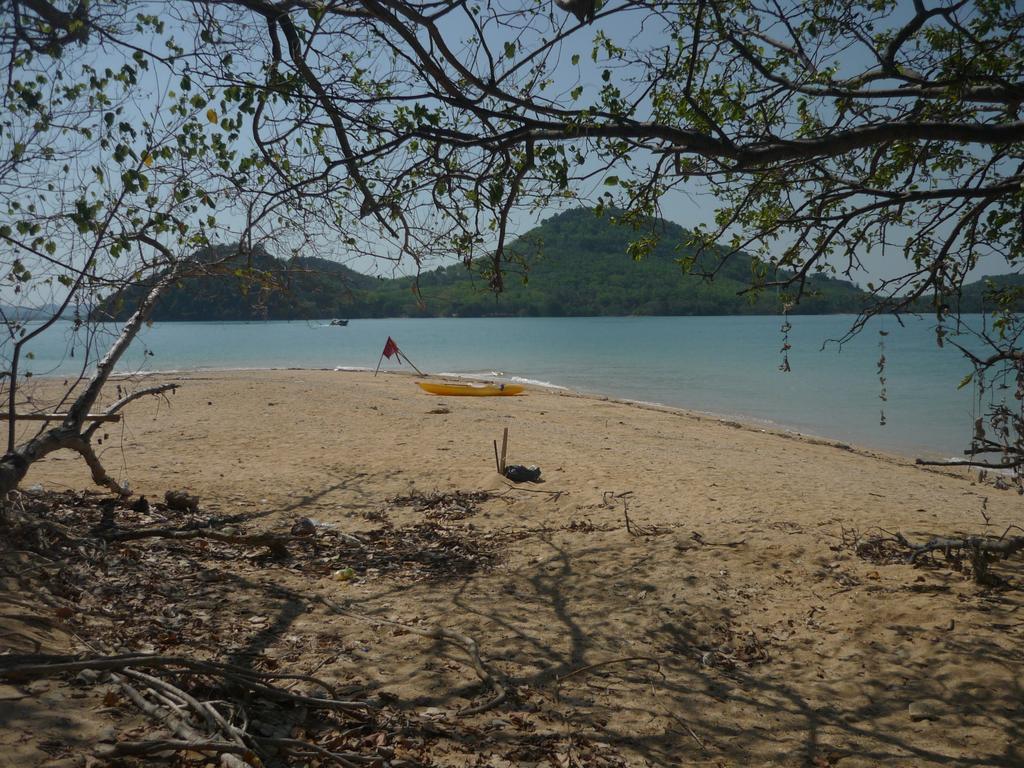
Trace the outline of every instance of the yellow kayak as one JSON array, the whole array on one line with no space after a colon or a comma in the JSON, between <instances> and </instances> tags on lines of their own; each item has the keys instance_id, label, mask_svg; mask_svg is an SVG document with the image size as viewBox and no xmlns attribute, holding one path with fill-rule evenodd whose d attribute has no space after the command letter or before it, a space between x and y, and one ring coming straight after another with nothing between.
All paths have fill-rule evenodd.
<instances>
[{"instance_id":1,"label":"yellow kayak","mask_svg":"<svg viewBox=\"0 0 1024 768\"><path fill-rule=\"evenodd\" d=\"M416 381L417 385L425 391L432 394L447 396L506 396L517 395L524 391L525 387L519 384L483 382L477 383L463 383Z\"/></svg>"}]
</instances>

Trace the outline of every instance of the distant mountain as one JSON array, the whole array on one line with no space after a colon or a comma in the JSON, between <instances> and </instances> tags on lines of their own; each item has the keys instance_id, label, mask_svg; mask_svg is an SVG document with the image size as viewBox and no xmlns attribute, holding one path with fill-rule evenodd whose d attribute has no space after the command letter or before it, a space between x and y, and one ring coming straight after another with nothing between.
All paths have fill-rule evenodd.
<instances>
[{"instance_id":1,"label":"distant mountain","mask_svg":"<svg viewBox=\"0 0 1024 768\"><path fill-rule=\"evenodd\" d=\"M167 293L155 309L155 320L212 320L345 318L417 316L712 315L778 313L781 309L781 297L771 289L752 296L739 295L750 283L752 259L741 254L730 259L711 282L683 272L678 260L691 254L682 246L688 234L680 226L657 218L650 229L658 234L658 243L643 259L633 260L627 254L628 245L647 233L617 224L584 208L555 215L509 245L504 291L496 296L489 288L486 259L470 265L456 264L420 274L418 298L412 277L374 278L322 259L278 260L262 251L253 255L250 263L238 263L239 273L188 279ZM863 306L867 295L850 282L816 276L809 281L808 292L794 311L804 313L855 312ZM144 289L134 288L101 304L102 312L123 319ZM251 280L252 272L262 272L283 290ZM208 257L224 256L229 252L212 250Z\"/></svg>"},{"instance_id":2,"label":"distant mountain","mask_svg":"<svg viewBox=\"0 0 1024 768\"><path fill-rule=\"evenodd\" d=\"M152 319L184 321L216 320L220 321L306 319L348 315L356 294L364 294L376 285L377 279L357 272L335 262L317 258L277 259L262 249L256 249L251 256L235 256L236 246L215 246L198 255L198 259L206 263L223 262L209 275L185 279L164 293L154 310ZM126 319L149 287L142 285L131 287L102 301L93 313L94 319Z\"/></svg>"},{"instance_id":3,"label":"distant mountain","mask_svg":"<svg viewBox=\"0 0 1024 768\"><path fill-rule=\"evenodd\" d=\"M57 311L60 305L54 304L47 304L37 307L9 305L0 306L0 311L5 319L9 322L42 321L49 320ZM64 311L64 316L68 317L72 316L74 312L73 308Z\"/></svg>"}]
</instances>

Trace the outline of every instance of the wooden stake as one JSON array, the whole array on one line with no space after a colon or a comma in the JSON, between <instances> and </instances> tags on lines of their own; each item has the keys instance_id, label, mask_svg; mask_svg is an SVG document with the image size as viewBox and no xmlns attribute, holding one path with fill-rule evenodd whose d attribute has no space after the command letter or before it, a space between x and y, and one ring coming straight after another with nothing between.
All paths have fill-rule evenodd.
<instances>
[{"instance_id":1,"label":"wooden stake","mask_svg":"<svg viewBox=\"0 0 1024 768\"><path fill-rule=\"evenodd\" d=\"M498 451L497 440L494 440L493 443L495 463L496 463L496 471L501 475L501 468Z\"/></svg>"},{"instance_id":2,"label":"wooden stake","mask_svg":"<svg viewBox=\"0 0 1024 768\"><path fill-rule=\"evenodd\" d=\"M506 459L508 439L508 428L506 427L503 431L500 465L499 473L504 474L506 466Z\"/></svg>"}]
</instances>

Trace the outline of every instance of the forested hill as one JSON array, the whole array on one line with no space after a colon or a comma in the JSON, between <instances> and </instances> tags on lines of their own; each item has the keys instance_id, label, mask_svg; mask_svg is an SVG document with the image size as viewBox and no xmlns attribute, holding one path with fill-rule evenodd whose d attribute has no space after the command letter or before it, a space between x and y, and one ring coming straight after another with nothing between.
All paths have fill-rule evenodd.
<instances>
[{"instance_id":1,"label":"forested hill","mask_svg":"<svg viewBox=\"0 0 1024 768\"><path fill-rule=\"evenodd\" d=\"M232 256L236 246L216 246L199 255L199 261L214 262L229 259L212 275L185 279L164 293L155 307L152 319L181 321L277 319L307 319L331 317L348 314L356 297L374 288L378 280L332 261L316 258L297 258L286 261L275 258L258 248L250 257ZM108 298L92 313L96 319L125 319L137 305L147 286L133 286L122 293Z\"/></svg>"},{"instance_id":2,"label":"forested hill","mask_svg":"<svg viewBox=\"0 0 1024 768\"><path fill-rule=\"evenodd\" d=\"M496 296L488 291L485 277L458 264L420 275L419 282L425 309L421 312L406 298L411 292L411 278L380 285L374 299L382 305L371 305L369 315L414 314L475 316L486 315L709 315L778 313L782 306L776 292L765 292L755 298L738 294L751 284L751 260L742 255L729 260L712 282L684 272L678 261L692 253L681 248L687 234L679 225L660 219L655 222L659 240L653 251L638 261L626 254L630 244L645 234L596 216L593 210L577 209L554 216L518 239L508 249L515 257L505 277L504 291ZM862 306L866 294L845 281L815 278L798 311L806 313L853 312ZM404 302L405 311L394 313L395 302Z\"/></svg>"},{"instance_id":3,"label":"forested hill","mask_svg":"<svg viewBox=\"0 0 1024 768\"><path fill-rule=\"evenodd\" d=\"M419 276L420 299L413 290L413 277L374 278L322 259L280 261L262 253L254 254L251 267L272 273L285 290L264 290L258 285L231 275L190 279L166 293L153 313L156 320L308 319L338 317L443 316L684 315L760 314L780 312L780 297L772 290L753 298L739 295L751 278L750 257L734 256L711 282L684 273L677 260L688 254L679 248L687 233L677 225L660 219L655 222L661 239L652 252L637 262L626 253L629 244L644 234L596 216L592 210L578 209L556 215L516 240L507 250L514 256L505 276L505 290L498 296L489 291L483 263L471 269L457 263ZM866 295L849 282L817 277L796 311L806 313L857 312ZM135 304L141 287L101 306L102 312L122 319Z\"/></svg>"}]
</instances>

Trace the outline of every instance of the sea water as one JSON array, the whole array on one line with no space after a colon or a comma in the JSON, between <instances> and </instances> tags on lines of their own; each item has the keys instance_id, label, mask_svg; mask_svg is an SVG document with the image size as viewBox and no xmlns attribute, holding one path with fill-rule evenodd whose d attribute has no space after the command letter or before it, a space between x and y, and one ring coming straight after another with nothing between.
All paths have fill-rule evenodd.
<instances>
[{"instance_id":1,"label":"sea water","mask_svg":"<svg viewBox=\"0 0 1024 768\"><path fill-rule=\"evenodd\" d=\"M121 362L121 372L254 368L374 368L389 335L422 371L539 383L613 397L681 407L909 455L956 457L969 442L974 419L982 415L972 387L956 388L969 368L957 349L936 346L933 322L922 319L879 319L842 347L828 340L841 338L854 320L852 316L794 316L788 338L790 373L781 372L783 335L779 316L707 317L474 318L352 320L347 327L331 326L328 321L159 323L144 329ZM102 327L91 337L62 321L27 346L33 357L22 365L36 375L70 375L89 370L118 330L114 325ZM383 370L412 370L409 366L384 359ZM877 362L884 353L884 401Z\"/></svg>"}]
</instances>

